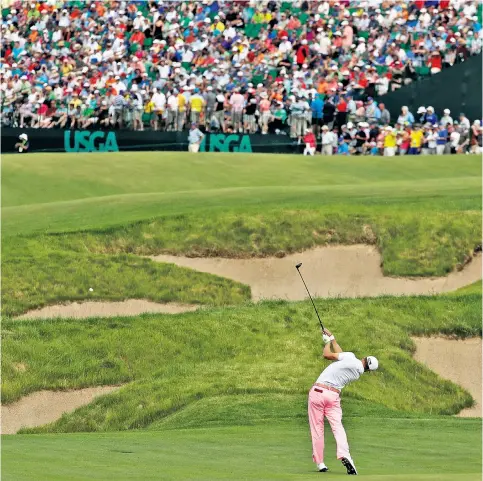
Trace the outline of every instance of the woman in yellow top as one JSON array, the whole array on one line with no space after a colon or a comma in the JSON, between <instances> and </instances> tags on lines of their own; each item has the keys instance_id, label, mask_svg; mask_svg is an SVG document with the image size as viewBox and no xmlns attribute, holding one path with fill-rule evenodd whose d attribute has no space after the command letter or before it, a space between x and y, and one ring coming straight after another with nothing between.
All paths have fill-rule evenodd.
<instances>
[{"instance_id":1,"label":"woman in yellow top","mask_svg":"<svg viewBox=\"0 0 483 481\"><path fill-rule=\"evenodd\" d=\"M418 126L413 128L410 134L410 144L409 155L417 155L420 153L424 137L423 131L421 130L420 126Z\"/></svg>"},{"instance_id":2,"label":"woman in yellow top","mask_svg":"<svg viewBox=\"0 0 483 481\"><path fill-rule=\"evenodd\" d=\"M384 138L384 156L394 156L396 152L397 140L396 130L394 128L388 127L386 129L386 134Z\"/></svg>"}]
</instances>

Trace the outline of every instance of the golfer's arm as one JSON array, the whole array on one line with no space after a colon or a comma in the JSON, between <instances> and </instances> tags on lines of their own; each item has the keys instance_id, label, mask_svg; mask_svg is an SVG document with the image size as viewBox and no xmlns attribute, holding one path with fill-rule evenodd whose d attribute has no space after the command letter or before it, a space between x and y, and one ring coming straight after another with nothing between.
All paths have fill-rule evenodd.
<instances>
[{"instance_id":1,"label":"golfer's arm","mask_svg":"<svg viewBox=\"0 0 483 481\"><path fill-rule=\"evenodd\" d=\"M328 342L324 347L323 354L324 358L330 360L338 360L338 353L334 352L331 351L331 342Z\"/></svg>"},{"instance_id":2,"label":"golfer's arm","mask_svg":"<svg viewBox=\"0 0 483 481\"><path fill-rule=\"evenodd\" d=\"M343 352L342 348L341 348L337 342L338 341L334 339L330 344L332 345L332 349L334 353L339 353Z\"/></svg>"}]
</instances>

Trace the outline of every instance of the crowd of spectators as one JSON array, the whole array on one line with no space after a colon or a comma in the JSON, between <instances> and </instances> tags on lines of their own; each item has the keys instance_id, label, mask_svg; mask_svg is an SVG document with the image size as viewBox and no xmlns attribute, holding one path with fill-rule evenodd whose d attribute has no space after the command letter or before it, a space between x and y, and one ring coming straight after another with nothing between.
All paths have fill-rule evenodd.
<instances>
[{"instance_id":1,"label":"crowd of spectators","mask_svg":"<svg viewBox=\"0 0 483 481\"><path fill-rule=\"evenodd\" d=\"M481 11L478 2L470 0L385 1L381 0L295 1L237 0L167 1L21 0L2 10L0 74L1 84L2 118L4 125L40 128L122 128L176 131L186 129L194 121L209 131L278 133L287 132L293 138L302 138L308 125L313 124L315 136L324 127L341 129L347 122L389 124L390 112L373 99L416 80L418 76L433 75L482 51Z\"/></svg>"},{"instance_id":2,"label":"crowd of spectators","mask_svg":"<svg viewBox=\"0 0 483 481\"><path fill-rule=\"evenodd\" d=\"M483 153L483 129L481 120L476 120L471 123L464 113L459 114L458 119L452 119L450 109L444 109L444 115L439 119L430 105L427 109L423 106L418 109L416 120L407 107L403 107L394 127L387 125L380 126L376 121L371 123L363 121L357 123L349 122L340 126L332 126L324 125L318 137L312 128L307 128L300 142L304 144L304 155L313 155L317 152L327 155L382 155L386 156L405 155L460 154L458 153L479 154Z\"/></svg>"}]
</instances>

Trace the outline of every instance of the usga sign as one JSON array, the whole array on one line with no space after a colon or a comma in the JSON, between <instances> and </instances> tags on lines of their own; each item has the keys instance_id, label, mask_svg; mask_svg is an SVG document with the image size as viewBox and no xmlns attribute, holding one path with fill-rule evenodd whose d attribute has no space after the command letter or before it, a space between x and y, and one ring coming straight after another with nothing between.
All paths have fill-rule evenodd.
<instances>
[{"instance_id":1,"label":"usga sign","mask_svg":"<svg viewBox=\"0 0 483 481\"><path fill-rule=\"evenodd\" d=\"M73 152L77 153L82 152L118 152L119 150L115 132L93 131L95 132L87 131L71 131L69 130L64 132L64 148L66 152Z\"/></svg>"}]
</instances>

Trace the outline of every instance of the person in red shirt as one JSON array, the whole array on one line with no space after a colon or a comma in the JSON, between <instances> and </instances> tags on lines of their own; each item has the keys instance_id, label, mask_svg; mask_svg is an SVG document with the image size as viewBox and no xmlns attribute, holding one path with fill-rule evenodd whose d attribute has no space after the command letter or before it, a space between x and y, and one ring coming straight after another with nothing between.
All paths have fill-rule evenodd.
<instances>
[{"instance_id":1,"label":"person in red shirt","mask_svg":"<svg viewBox=\"0 0 483 481\"><path fill-rule=\"evenodd\" d=\"M439 73L442 69L442 59L440 53L436 51L431 54L431 56L428 61L428 66L430 67L431 71L432 74Z\"/></svg>"},{"instance_id":2,"label":"person in red shirt","mask_svg":"<svg viewBox=\"0 0 483 481\"><path fill-rule=\"evenodd\" d=\"M316 149L316 139L314 134L311 129L306 129L305 134L303 138L304 144L305 142L305 148L303 154L304 155L309 155L314 156Z\"/></svg>"}]
</instances>

